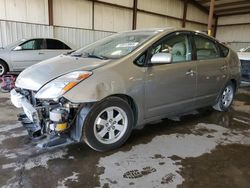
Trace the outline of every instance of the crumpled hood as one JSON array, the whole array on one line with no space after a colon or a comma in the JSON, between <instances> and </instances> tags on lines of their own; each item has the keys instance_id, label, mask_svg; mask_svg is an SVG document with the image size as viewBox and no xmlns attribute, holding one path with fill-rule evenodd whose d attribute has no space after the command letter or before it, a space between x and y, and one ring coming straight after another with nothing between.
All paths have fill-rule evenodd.
<instances>
[{"instance_id":1,"label":"crumpled hood","mask_svg":"<svg viewBox=\"0 0 250 188\"><path fill-rule=\"evenodd\" d=\"M16 87L30 90L37 91L44 85L50 81L60 76L73 71L76 70L84 70L89 71L99 67L105 64L111 60L101 60L94 58L84 58L61 55L41 62L30 67L24 70L17 78L16 83L15 82Z\"/></svg>"}]
</instances>

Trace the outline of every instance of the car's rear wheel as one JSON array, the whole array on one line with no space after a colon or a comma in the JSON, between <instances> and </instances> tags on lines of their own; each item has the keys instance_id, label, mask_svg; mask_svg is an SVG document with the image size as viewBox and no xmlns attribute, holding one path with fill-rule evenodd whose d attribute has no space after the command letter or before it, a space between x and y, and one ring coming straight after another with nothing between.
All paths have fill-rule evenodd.
<instances>
[{"instance_id":1,"label":"car's rear wheel","mask_svg":"<svg viewBox=\"0 0 250 188\"><path fill-rule=\"evenodd\" d=\"M235 87L233 83L231 82L229 82L225 87L220 95L217 103L212 107L216 110L221 111L227 111L231 105L233 101L235 93Z\"/></svg>"},{"instance_id":2,"label":"car's rear wheel","mask_svg":"<svg viewBox=\"0 0 250 188\"><path fill-rule=\"evenodd\" d=\"M0 60L0 76L1 76L7 73L8 71L8 67L5 62L4 62Z\"/></svg>"},{"instance_id":3,"label":"car's rear wheel","mask_svg":"<svg viewBox=\"0 0 250 188\"><path fill-rule=\"evenodd\" d=\"M110 97L106 99L96 104L95 104L87 116L84 124L83 131L83 140L92 148L98 151L106 151L114 149L120 147L127 140L131 133L133 127L134 119L133 112L129 104L124 100L118 97Z\"/></svg>"}]
</instances>

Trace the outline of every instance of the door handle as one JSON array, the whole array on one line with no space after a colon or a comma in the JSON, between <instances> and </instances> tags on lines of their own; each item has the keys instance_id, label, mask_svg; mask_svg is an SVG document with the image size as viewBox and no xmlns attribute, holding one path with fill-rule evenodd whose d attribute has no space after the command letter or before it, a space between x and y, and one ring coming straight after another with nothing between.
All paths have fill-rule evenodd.
<instances>
[{"instance_id":1,"label":"door handle","mask_svg":"<svg viewBox=\"0 0 250 188\"><path fill-rule=\"evenodd\" d=\"M186 72L186 75L194 76L195 72L196 71L190 70Z\"/></svg>"},{"instance_id":2,"label":"door handle","mask_svg":"<svg viewBox=\"0 0 250 188\"><path fill-rule=\"evenodd\" d=\"M41 55L45 54L42 52L37 53L40 55Z\"/></svg>"}]
</instances>

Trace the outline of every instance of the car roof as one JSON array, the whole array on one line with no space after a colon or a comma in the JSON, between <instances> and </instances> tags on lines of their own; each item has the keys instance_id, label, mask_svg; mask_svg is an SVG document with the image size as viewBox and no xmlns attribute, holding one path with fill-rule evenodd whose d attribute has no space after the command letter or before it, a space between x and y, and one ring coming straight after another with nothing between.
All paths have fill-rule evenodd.
<instances>
[{"instance_id":1,"label":"car roof","mask_svg":"<svg viewBox=\"0 0 250 188\"><path fill-rule=\"evenodd\" d=\"M25 41L35 39L49 39L63 41L61 40L56 38L44 37L36 37L32 38L25 38L19 39Z\"/></svg>"},{"instance_id":2,"label":"car roof","mask_svg":"<svg viewBox=\"0 0 250 188\"><path fill-rule=\"evenodd\" d=\"M166 27L164 28L150 28L142 29L132 30L120 32L118 33L142 33L146 32L145 33L149 32L156 33L162 33L162 32L167 34L168 33L181 31L185 32L186 30L186 32L199 33L212 38L216 40L214 37L210 36L208 36L206 32L195 30L190 30L183 28Z\"/></svg>"}]
</instances>

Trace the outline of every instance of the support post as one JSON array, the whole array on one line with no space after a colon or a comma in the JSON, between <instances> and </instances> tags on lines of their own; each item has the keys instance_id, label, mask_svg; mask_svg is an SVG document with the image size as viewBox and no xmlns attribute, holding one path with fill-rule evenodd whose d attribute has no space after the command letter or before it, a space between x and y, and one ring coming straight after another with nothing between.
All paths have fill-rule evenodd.
<instances>
[{"instance_id":1,"label":"support post","mask_svg":"<svg viewBox=\"0 0 250 188\"><path fill-rule=\"evenodd\" d=\"M217 31L218 21L218 16L216 16L215 19L214 32L214 38L216 38Z\"/></svg>"},{"instance_id":2,"label":"support post","mask_svg":"<svg viewBox=\"0 0 250 188\"><path fill-rule=\"evenodd\" d=\"M208 35L211 36L212 34L212 28L213 16L214 12L215 0L211 0L210 3L209 15L208 20Z\"/></svg>"},{"instance_id":3,"label":"support post","mask_svg":"<svg viewBox=\"0 0 250 188\"><path fill-rule=\"evenodd\" d=\"M133 16L132 29L135 30L137 25L137 10L138 0L134 0L133 7Z\"/></svg>"},{"instance_id":4,"label":"support post","mask_svg":"<svg viewBox=\"0 0 250 188\"><path fill-rule=\"evenodd\" d=\"M49 21L49 25L53 25L53 0L48 0L48 16L49 20L47 21Z\"/></svg>"},{"instance_id":5,"label":"support post","mask_svg":"<svg viewBox=\"0 0 250 188\"><path fill-rule=\"evenodd\" d=\"M184 4L183 15L182 24L182 28L185 28L186 26L186 18L187 14L188 0L184 0L183 2Z\"/></svg>"},{"instance_id":6,"label":"support post","mask_svg":"<svg viewBox=\"0 0 250 188\"><path fill-rule=\"evenodd\" d=\"M92 30L96 29L95 28L95 0L93 0L92 3Z\"/></svg>"}]
</instances>

